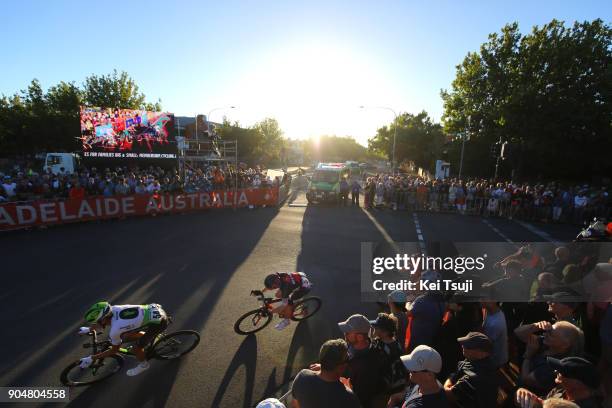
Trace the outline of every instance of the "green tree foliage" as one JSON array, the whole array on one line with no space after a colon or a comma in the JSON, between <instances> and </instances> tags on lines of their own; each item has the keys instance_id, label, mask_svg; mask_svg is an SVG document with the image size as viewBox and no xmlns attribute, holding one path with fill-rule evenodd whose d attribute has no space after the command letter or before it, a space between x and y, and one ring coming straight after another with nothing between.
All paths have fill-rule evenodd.
<instances>
[{"instance_id":1,"label":"green tree foliage","mask_svg":"<svg viewBox=\"0 0 612 408\"><path fill-rule=\"evenodd\" d=\"M365 161L378 156L373 152L369 152L367 148L358 143L354 138L347 136L334 136L326 135L324 136L311 138L304 142L304 155L307 162L344 162L348 160L359 161Z\"/></svg>"},{"instance_id":2,"label":"green tree foliage","mask_svg":"<svg viewBox=\"0 0 612 408\"><path fill-rule=\"evenodd\" d=\"M407 113L400 114L394 122L389 126L385 126L377 130L376 136L369 140L369 148L374 151L383 154L390 160L392 159L394 133L397 129L396 142L396 161L398 164L404 161L413 161L417 166L430 170L434 169L435 164L435 160L440 159L445 140L445 136L441 125L434 123L424 110L420 114L414 115Z\"/></svg>"},{"instance_id":3,"label":"green tree foliage","mask_svg":"<svg viewBox=\"0 0 612 408\"><path fill-rule=\"evenodd\" d=\"M444 107L443 119L446 131L454 135L467 130L474 148L465 158L467 168L475 170L478 165L485 163L480 174L490 176L489 146L501 139L510 142L514 155L502 166L502 174L508 175L513 168L523 176L535 176L573 178L588 178L612 173L612 165L609 156L612 146L612 29L600 19L589 22L577 22L569 28L562 22L555 20L541 27L536 26L528 35L521 35L517 23L506 25L499 33L491 34L478 52L469 53L458 67L451 89L441 91ZM455 157L460 146L457 142L450 150Z\"/></svg>"},{"instance_id":4,"label":"green tree foliage","mask_svg":"<svg viewBox=\"0 0 612 408\"><path fill-rule=\"evenodd\" d=\"M45 92L37 79L32 80L27 89L11 96L0 96L0 151L3 155L32 154L48 151L72 151L80 149L79 134L79 110L81 105L143 109L159 111L161 107L160 102L147 103L144 96L127 73L114 71L111 75L89 76L81 88L73 83L62 82L51 87Z\"/></svg>"},{"instance_id":5,"label":"green tree foliage","mask_svg":"<svg viewBox=\"0 0 612 408\"><path fill-rule=\"evenodd\" d=\"M161 106L159 101L155 103L147 103L145 100L145 95L139 92L139 88L131 77L125 72L118 73L115 69L112 74L98 76L93 74L85 80L83 94L84 100L87 106L106 107L120 107L126 109L143 109L155 111L161 110Z\"/></svg>"},{"instance_id":6,"label":"green tree foliage","mask_svg":"<svg viewBox=\"0 0 612 408\"><path fill-rule=\"evenodd\" d=\"M270 118L266 118L254 126L253 130L258 133L258 139L262 141L256 145L253 152L255 156L259 158L259 162L271 165L279 165L281 162L281 150L283 149L284 145L283 133L279 126L278 122L274 119Z\"/></svg>"}]
</instances>

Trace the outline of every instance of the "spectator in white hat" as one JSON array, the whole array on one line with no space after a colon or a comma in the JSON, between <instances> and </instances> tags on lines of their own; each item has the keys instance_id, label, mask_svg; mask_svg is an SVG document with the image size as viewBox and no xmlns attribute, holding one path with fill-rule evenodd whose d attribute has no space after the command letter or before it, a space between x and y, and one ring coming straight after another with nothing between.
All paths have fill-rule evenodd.
<instances>
[{"instance_id":1,"label":"spectator in white hat","mask_svg":"<svg viewBox=\"0 0 612 408\"><path fill-rule=\"evenodd\" d=\"M256 407L257 408L286 408L286 406L281 402L277 399L273 398L269 398L265 400L260 402Z\"/></svg>"},{"instance_id":2,"label":"spectator in white hat","mask_svg":"<svg viewBox=\"0 0 612 408\"><path fill-rule=\"evenodd\" d=\"M436 378L442 367L442 359L439 353L431 347L424 345L419 345L409 354L401 357L401 360L409 374L409 380L413 385L409 386L406 390L392 395L389 400L387 406L395 408L448 408L449 406L443 387Z\"/></svg>"}]
</instances>

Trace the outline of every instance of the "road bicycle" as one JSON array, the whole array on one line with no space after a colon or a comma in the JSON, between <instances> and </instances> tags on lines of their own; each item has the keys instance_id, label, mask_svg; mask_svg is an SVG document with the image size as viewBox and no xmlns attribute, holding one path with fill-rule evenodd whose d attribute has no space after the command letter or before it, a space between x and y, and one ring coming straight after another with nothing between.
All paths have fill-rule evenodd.
<instances>
[{"instance_id":1,"label":"road bicycle","mask_svg":"<svg viewBox=\"0 0 612 408\"><path fill-rule=\"evenodd\" d=\"M64 369L60 376L61 382L67 386L81 386L90 385L106 379L117 373L125 363L125 356L135 356L132 350L134 346L133 342L120 348L118 353L102 359L96 360L87 368L80 368L80 360L73 362ZM147 359L172 360L180 357L192 351L200 343L200 336L196 331L188 330L180 330L170 333L162 332L144 349ZM91 338L88 343L83 344L83 348L92 350L92 355L108 350L112 345L110 340L99 341L97 337L101 334L91 330L87 335ZM169 324L173 321L169 317Z\"/></svg>"},{"instance_id":2,"label":"road bicycle","mask_svg":"<svg viewBox=\"0 0 612 408\"><path fill-rule=\"evenodd\" d=\"M246 335L258 332L267 326L272 319L273 315L271 311L274 307L274 304L282 301L282 299L272 298L268 298L264 296L262 291L258 290L252 290L250 296L257 296L257 300L262 302L262 306L246 313L239 318L234 325L235 332L242 335ZM295 302L293 314L290 319L294 321L302 321L312 316L320 309L322 302L320 298L316 297L306 297Z\"/></svg>"}]
</instances>

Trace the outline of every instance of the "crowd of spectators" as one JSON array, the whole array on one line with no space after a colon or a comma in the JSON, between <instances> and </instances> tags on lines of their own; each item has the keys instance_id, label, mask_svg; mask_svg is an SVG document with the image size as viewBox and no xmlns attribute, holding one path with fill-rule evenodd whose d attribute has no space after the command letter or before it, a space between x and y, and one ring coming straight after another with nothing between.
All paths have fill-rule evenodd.
<instances>
[{"instance_id":1,"label":"crowd of spectators","mask_svg":"<svg viewBox=\"0 0 612 408\"><path fill-rule=\"evenodd\" d=\"M586 184L572 186L554 182L537 184L505 182L493 182L481 179L460 180L456 179L434 180L426 180L418 176L380 174L363 177L364 203L367 208L391 208L395 210L452 211L462 213L496 216L551 222L562 222L581 223L594 217L608 218L612 213L612 200L606 187L591 186Z\"/></svg>"},{"instance_id":2,"label":"crowd of spectators","mask_svg":"<svg viewBox=\"0 0 612 408\"><path fill-rule=\"evenodd\" d=\"M352 315L337 325L344 337L326 341L321 345L318 361L297 374L291 387L292 400L285 401L288 407L313 408L339 407L388 408L509 408L564 407L597 408L612 406L612 285L612 259L607 263L598 263L591 252L579 244L572 244L541 255L542 249L525 246L494 265L500 275L481 284L479 300L455 293L445 293L434 290L421 291L416 297L409 297L406 292L396 291L389 294L386 307L372 320L361 314ZM607 286L607 296L577 298L578 294L563 278L573 267L583 270L573 277L581 280L587 296L596 290L587 288L585 273L590 269L601 281L592 287ZM524 303L500 301L499 295L519 290L527 299ZM430 281L441 276L435 271L417 271L413 279ZM259 407L285 407L280 400L269 399L260 403Z\"/></svg>"},{"instance_id":3,"label":"crowd of spectators","mask_svg":"<svg viewBox=\"0 0 612 408\"><path fill-rule=\"evenodd\" d=\"M266 188L285 181L287 174L282 179L276 176L273 180L267 175L267 171L258 166L254 168L248 168L243 164L236 170L234 166L223 165L219 166L212 165L199 168L186 168L183 176L175 169L170 170L152 166L145 168L134 167L130 168L122 167L99 169L95 167L87 168L80 168L77 172L70 174L61 171L57 174L35 172L31 169L22 169L17 167L10 171L0 173L0 202L25 201L40 199L84 198L90 196L109 196L137 194L209 192L215 190L233 189L237 184L237 188Z\"/></svg>"}]
</instances>

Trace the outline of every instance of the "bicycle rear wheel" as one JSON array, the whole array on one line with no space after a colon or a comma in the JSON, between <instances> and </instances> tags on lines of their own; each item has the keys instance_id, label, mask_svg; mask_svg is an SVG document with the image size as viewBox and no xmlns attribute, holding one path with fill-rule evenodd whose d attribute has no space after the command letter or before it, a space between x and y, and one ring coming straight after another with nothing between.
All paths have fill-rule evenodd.
<instances>
[{"instance_id":1,"label":"bicycle rear wheel","mask_svg":"<svg viewBox=\"0 0 612 408\"><path fill-rule=\"evenodd\" d=\"M298 321L304 320L312 316L321 308L322 302L320 298L316 297L308 297L298 301L294 303L294 311L291 320Z\"/></svg>"},{"instance_id":2,"label":"bicycle rear wheel","mask_svg":"<svg viewBox=\"0 0 612 408\"><path fill-rule=\"evenodd\" d=\"M267 326L270 322L272 318L272 313L262 311L262 309L257 309L246 313L237 320L234 326L235 332L242 335L246 335L258 332Z\"/></svg>"},{"instance_id":3,"label":"bicycle rear wheel","mask_svg":"<svg viewBox=\"0 0 612 408\"><path fill-rule=\"evenodd\" d=\"M76 361L72 363L62 371L60 378L63 385L70 386L83 386L93 384L105 380L119 371L124 366L124 359L119 355L113 355L106 358L101 361L97 361L89 367L85 368L80 368L80 361Z\"/></svg>"},{"instance_id":4,"label":"bicycle rear wheel","mask_svg":"<svg viewBox=\"0 0 612 408\"><path fill-rule=\"evenodd\" d=\"M152 351L153 358L169 360L178 358L192 351L200 342L200 337L197 332L190 330L181 330L162 336L154 345Z\"/></svg>"}]
</instances>

